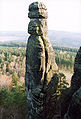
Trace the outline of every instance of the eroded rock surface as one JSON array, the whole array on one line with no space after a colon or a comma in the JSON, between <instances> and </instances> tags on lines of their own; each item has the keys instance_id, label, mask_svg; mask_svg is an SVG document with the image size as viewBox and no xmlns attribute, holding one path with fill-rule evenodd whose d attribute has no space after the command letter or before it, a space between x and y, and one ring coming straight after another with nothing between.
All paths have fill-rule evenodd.
<instances>
[{"instance_id":1,"label":"eroded rock surface","mask_svg":"<svg viewBox=\"0 0 81 119\"><path fill-rule=\"evenodd\" d=\"M80 47L75 58L74 67L74 73L72 77L71 84L71 88L74 92L78 89L80 88L81 84L81 47Z\"/></svg>"},{"instance_id":2,"label":"eroded rock surface","mask_svg":"<svg viewBox=\"0 0 81 119\"><path fill-rule=\"evenodd\" d=\"M54 105L53 99L53 95L56 91L58 86L58 67L55 61L55 58L54 51L49 40L47 36L48 31L47 24L47 20L46 20L48 16L47 12L47 8L46 7L43 3L39 2L35 2L31 4L30 3L28 16L30 19L30 21L28 27L28 32L30 35L28 39L26 54L26 73L25 80L27 96L28 108L28 119L52 119L54 114L54 111L51 112L51 110L53 110L55 103ZM51 101L48 106L49 99ZM49 111L45 116L45 114L49 109ZM49 107L50 103L52 105Z\"/></svg>"},{"instance_id":3,"label":"eroded rock surface","mask_svg":"<svg viewBox=\"0 0 81 119\"><path fill-rule=\"evenodd\" d=\"M68 102L66 103L68 103L68 107L67 112L64 117L64 119L81 119L81 47L80 47L75 58L74 67L74 73L72 77L71 84L71 86L69 90L70 90L69 93L70 96L68 96L69 98Z\"/></svg>"},{"instance_id":4,"label":"eroded rock surface","mask_svg":"<svg viewBox=\"0 0 81 119\"><path fill-rule=\"evenodd\" d=\"M81 119L81 86L73 95L69 105L67 113L65 115L64 119Z\"/></svg>"}]
</instances>

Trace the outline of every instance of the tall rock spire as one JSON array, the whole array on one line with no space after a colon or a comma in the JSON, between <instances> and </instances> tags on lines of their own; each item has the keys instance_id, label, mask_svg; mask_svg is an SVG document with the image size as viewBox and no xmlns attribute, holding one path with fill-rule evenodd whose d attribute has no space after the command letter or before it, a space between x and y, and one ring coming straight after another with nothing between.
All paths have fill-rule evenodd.
<instances>
[{"instance_id":1,"label":"tall rock spire","mask_svg":"<svg viewBox=\"0 0 81 119\"><path fill-rule=\"evenodd\" d=\"M51 94L52 96L52 93L50 94L51 91L55 92L57 88L58 78L57 74L58 72L58 68L56 64L55 59L54 51L47 36L48 32L47 21L48 15L46 6L43 3L39 2L35 2L31 4L30 3L28 16L30 19L30 21L28 27L28 32L30 35L28 39L26 54L26 71L25 80L27 96L28 108L28 119L41 119L45 118L47 119L48 116L49 115L46 115L47 117L44 117L45 112L47 107L47 103L46 105L47 99L51 98L50 97ZM48 110L50 111L50 109L47 109ZM50 116L48 119L50 118L51 119Z\"/></svg>"}]
</instances>

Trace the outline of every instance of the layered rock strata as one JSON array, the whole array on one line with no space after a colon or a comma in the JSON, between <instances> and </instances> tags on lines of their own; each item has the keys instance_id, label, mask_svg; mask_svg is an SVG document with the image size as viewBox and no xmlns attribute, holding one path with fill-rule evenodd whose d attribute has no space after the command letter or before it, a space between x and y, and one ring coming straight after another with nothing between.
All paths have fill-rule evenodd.
<instances>
[{"instance_id":1,"label":"layered rock strata","mask_svg":"<svg viewBox=\"0 0 81 119\"><path fill-rule=\"evenodd\" d=\"M51 113L51 111L54 107L54 101L53 96L54 92L56 92L58 85L58 68L56 64L55 59L54 51L47 36L48 33L47 22L48 15L46 6L43 3L39 2L35 2L31 4L30 3L28 16L30 19L30 21L28 27L28 32L30 35L28 39L26 54L26 71L25 82L27 95L28 109L28 119L52 119L54 114L53 111ZM49 111L50 112L46 113L48 109ZM52 105L48 105L48 103L50 104ZM48 102L51 101L50 103Z\"/></svg>"}]
</instances>

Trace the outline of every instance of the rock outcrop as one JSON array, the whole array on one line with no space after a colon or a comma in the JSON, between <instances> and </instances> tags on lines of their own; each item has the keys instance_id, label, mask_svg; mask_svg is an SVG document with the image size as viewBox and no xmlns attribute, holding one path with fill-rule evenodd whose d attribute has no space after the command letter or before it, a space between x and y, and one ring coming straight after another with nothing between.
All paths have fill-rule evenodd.
<instances>
[{"instance_id":1,"label":"rock outcrop","mask_svg":"<svg viewBox=\"0 0 81 119\"><path fill-rule=\"evenodd\" d=\"M28 32L30 35L28 39L26 54L26 69L25 82L27 95L28 109L28 119L53 119L54 112L56 107L55 106L54 97L54 93L56 92L58 85L58 78L59 80L58 71L58 66L56 65L54 51L49 40L47 36L48 33L47 22L48 15L46 6L43 3L39 2L35 2L31 4L30 3L28 16L30 19L30 21L28 27Z\"/></svg>"},{"instance_id":2,"label":"rock outcrop","mask_svg":"<svg viewBox=\"0 0 81 119\"><path fill-rule=\"evenodd\" d=\"M81 85L81 47L80 47L75 58L74 67L74 73L72 77L71 84L71 89L74 93L77 89L79 89Z\"/></svg>"},{"instance_id":3,"label":"rock outcrop","mask_svg":"<svg viewBox=\"0 0 81 119\"><path fill-rule=\"evenodd\" d=\"M64 119L81 119L81 86L72 96L68 109L67 113L65 114Z\"/></svg>"},{"instance_id":4,"label":"rock outcrop","mask_svg":"<svg viewBox=\"0 0 81 119\"><path fill-rule=\"evenodd\" d=\"M71 86L69 90L69 95L71 95L67 97L69 97L68 104L69 105L66 113L64 117L64 119L81 119L81 46L80 49L79 49L75 58L74 67L74 73L72 77L71 84Z\"/></svg>"}]
</instances>

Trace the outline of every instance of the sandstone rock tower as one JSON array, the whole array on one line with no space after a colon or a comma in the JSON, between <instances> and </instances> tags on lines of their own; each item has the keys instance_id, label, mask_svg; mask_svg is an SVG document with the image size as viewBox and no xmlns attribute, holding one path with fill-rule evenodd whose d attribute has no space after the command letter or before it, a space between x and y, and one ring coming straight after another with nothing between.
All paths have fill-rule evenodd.
<instances>
[{"instance_id":1,"label":"sandstone rock tower","mask_svg":"<svg viewBox=\"0 0 81 119\"><path fill-rule=\"evenodd\" d=\"M28 39L26 54L26 73L25 80L27 96L28 108L28 119L52 119L53 110L51 113L51 108L55 108L52 106L54 106L51 100L53 98L52 94L53 95L57 88L58 80L58 68L55 62L54 50L53 49L51 45L47 36L48 33L47 22L48 15L46 6L43 3L39 2L35 2L31 4L30 3L28 16L30 19L30 21L28 27L28 32L30 35ZM50 102L51 107L50 108L48 104L50 98L51 104Z\"/></svg>"}]
</instances>

